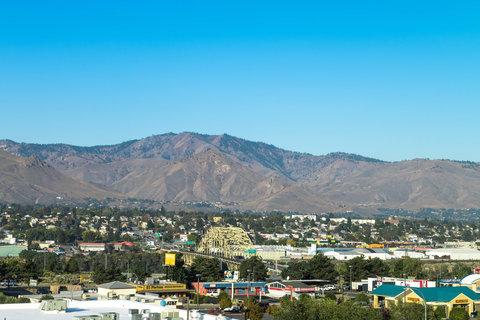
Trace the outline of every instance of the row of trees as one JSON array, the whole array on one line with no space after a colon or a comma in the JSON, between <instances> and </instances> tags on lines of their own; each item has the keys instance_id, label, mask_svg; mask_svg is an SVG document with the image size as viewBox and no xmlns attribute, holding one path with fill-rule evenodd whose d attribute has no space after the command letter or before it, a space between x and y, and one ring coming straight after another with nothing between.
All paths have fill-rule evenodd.
<instances>
[{"instance_id":1,"label":"row of trees","mask_svg":"<svg viewBox=\"0 0 480 320\"><path fill-rule=\"evenodd\" d=\"M302 296L297 300L282 299L280 306L269 309L271 314L275 320L424 320L424 306L420 304L408 303L401 303L395 306L391 309L374 309L364 302L364 298L342 301L338 301L329 298L315 299L308 296ZM444 307L438 307L434 310L431 306L427 308L427 320L438 320L446 318L446 311ZM449 319L454 320L465 320L469 319L468 313L462 308L455 308L450 312Z\"/></svg>"},{"instance_id":2,"label":"row of trees","mask_svg":"<svg viewBox=\"0 0 480 320\"><path fill-rule=\"evenodd\" d=\"M373 276L382 276L409 277L435 279L439 277L450 278L461 278L466 276L472 272L471 266L465 263L451 263L451 265L441 264L434 264L411 258L395 259L385 261L377 258L371 259L366 259L359 257L343 262L334 261L318 253L316 256L309 260L305 260L291 261L286 269L282 271L283 278L298 279L321 279L334 282L339 276L346 280L356 281Z\"/></svg>"},{"instance_id":3,"label":"row of trees","mask_svg":"<svg viewBox=\"0 0 480 320\"><path fill-rule=\"evenodd\" d=\"M64 279L65 283L79 281L78 275L84 273L92 273L92 280L97 283L101 283L116 280L124 280L128 276L134 279L142 280L154 273L163 273L170 279L180 282L188 283L199 280L204 281L218 281L223 279L226 266L217 259L198 257L194 260L192 266L188 267L184 265L181 255L177 257L175 266L168 267L164 265L164 254L145 252L117 252L109 254L97 253L86 255L79 254L70 257L60 256L53 253L47 253L32 251L23 251L20 256L0 259L0 274L4 278L22 280L27 280L31 278L40 278L55 275L62 275L55 279ZM267 268L259 257L253 257L243 261L240 267L240 277L252 281L265 280L267 276Z\"/></svg>"},{"instance_id":4,"label":"row of trees","mask_svg":"<svg viewBox=\"0 0 480 320\"><path fill-rule=\"evenodd\" d=\"M47 253L32 251L23 251L18 258L13 257L0 259L0 274L5 278L23 280L27 280L31 278L40 278L49 273L60 275L67 274L93 273L93 280L98 283L114 280L123 280L127 274L132 276L130 277L142 280L153 273L165 273L174 280L182 282L189 281L192 277L190 268L184 268L182 259L177 259L177 264L173 267L164 267L164 254L143 252L139 253L127 253L123 252L108 254L75 255L71 257L60 256L53 253Z\"/></svg>"}]
</instances>

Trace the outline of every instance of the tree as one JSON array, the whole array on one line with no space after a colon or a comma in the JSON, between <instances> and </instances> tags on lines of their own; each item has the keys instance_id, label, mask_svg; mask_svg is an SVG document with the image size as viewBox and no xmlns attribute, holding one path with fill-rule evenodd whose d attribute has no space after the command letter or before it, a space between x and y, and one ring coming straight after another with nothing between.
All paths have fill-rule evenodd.
<instances>
[{"instance_id":1,"label":"tree","mask_svg":"<svg viewBox=\"0 0 480 320\"><path fill-rule=\"evenodd\" d=\"M253 320L261 320L263 317L263 311L262 309L255 299L251 298L250 298L246 300L245 305L245 313L246 319Z\"/></svg>"},{"instance_id":2,"label":"tree","mask_svg":"<svg viewBox=\"0 0 480 320\"><path fill-rule=\"evenodd\" d=\"M390 320L424 320L425 309L424 305L415 303L400 303L396 305L391 309L391 315ZM434 310L429 306L427 309L427 320L435 320Z\"/></svg>"},{"instance_id":3,"label":"tree","mask_svg":"<svg viewBox=\"0 0 480 320\"><path fill-rule=\"evenodd\" d=\"M248 279L254 281L265 280L267 277L267 268L260 257L253 256L241 262L240 268L239 266L240 278L244 279Z\"/></svg>"},{"instance_id":4,"label":"tree","mask_svg":"<svg viewBox=\"0 0 480 320\"><path fill-rule=\"evenodd\" d=\"M323 280L334 281L338 275L334 265L330 259L322 254L318 254L308 261L308 268L307 266L308 274L308 278L315 279L319 279Z\"/></svg>"},{"instance_id":5,"label":"tree","mask_svg":"<svg viewBox=\"0 0 480 320\"><path fill-rule=\"evenodd\" d=\"M434 314L435 320L439 320L444 319L448 316L446 314L446 310L445 306L437 306L437 307L434 312Z\"/></svg>"},{"instance_id":6,"label":"tree","mask_svg":"<svg viewBox=\"0 0 480 320\"><path fill-rule=\"evenodd\" d=\"M196 275L199 274L202 281L218 281L222 279L222 270L220 265L220 261L218 259L214 259L201 257L196 257L193 262L191 267L193 278L196 278Z\"/></svg>"},{"instance_id":7,"label":"tree","mask_svg":"<svg viewBox=\"0 0 480 320\"><path fill-rule=\"evenodd\" d=\"M293 261L289 263L287 268L282 271L282 277L286 278L287 276L291 279L319 279L331 281L333 282L338 275L338 273L334 265L330 259L322 254L317 254L311 259L307 261Z\"/></svg>"},{"instance_id":8,"label":"tree","mask_svg":"<svg viewBox=\"0 0 480 320\"><path fill-rule=\"evenodd\" d=\"M319 299L317 300L308 296L303 295L297 300L282 299L280 307L274 311L272 315L275 320L381 320L382 316L379 310L363 306L351 301L341 302L337 303L337 300L327 299Z\"/></svg>"},{"instance_id":9,"label":"tree","mask_svg":"<svg viewBox=\"0 0 480 320\"><path fill-rule=\"evenodd\" d=\"M388 274L389 269L387 264L378 258L370 259L366 260L362 257L356 257L347 262L347 268L345 268L346 274L343 275L350 281L350 276L352 281L358 281L365 278L373 276L379 276L383 275Z\"/></svg>"},{"instance_id":10,"label":"tree","mask_svg":"<svg viewBox=\"0 0 480 320\"><path fill-rule=\"evenodd\" d=\"M219 305L221 309L223 309L228 308L232 306L232 302L228 294L223 290L219 293L218 297Z\"/></svg>"},{"instance_id":11,"label":"tree","mask_svg":"<svg viewBox=\"0 0 480 320\"><path fill-rule=\"evenodd\" d=\"M287 268L283 269L282 272L282 276L285 280L286 278L290 279L293 279L298 280L303 279L307 279L308 271L308 265L306 261L300 261L294 260L289 262Z\"/></svg>"},{"instance_id":12,"label":"tree","mask_svg":"<svg viewBox=\"0 0 480 320\"><path fill-rule=\"evenodd\" d=\"M456 307L454 307L451 311L449 317L452 320L468 320L469 318L469 316L467 312L464 308Z\"/></svg>"}]
</instances>

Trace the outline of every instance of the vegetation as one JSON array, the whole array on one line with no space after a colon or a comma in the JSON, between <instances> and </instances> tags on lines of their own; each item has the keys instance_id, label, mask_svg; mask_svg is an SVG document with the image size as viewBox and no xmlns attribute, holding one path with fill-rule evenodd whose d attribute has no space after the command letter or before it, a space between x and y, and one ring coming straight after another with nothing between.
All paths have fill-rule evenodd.
<instances>
[{"instance_id":1,"label":"vegetation","mask_svg":"<svg viewBox=\"0 0 480 320\"><path fill-rule=\"evenodd\" d=\"M352 301L347 301L338 303L334 300L328 299L314 299L307 296L302 296L297 300L282 299L280 308L274 310L272 315L275 320L381 320L382 316L379 310L364 307Z\"/></svg>"},{"instance_id":2,"label":"vegetation","mask_svg":"<svg viewBox=\"0 0 480 320\"><path fill-rule=\"evenodd\" d=\"M256 256L252 256L242 262L239 268L240 278L245 279L252 281L256 281L265 280L267 277L267 273L268 269L263 262L262 259Z\"/></svg>"},{"instance_id":3,"label":"vegetation","mask_svg":"<svg viewBox=\"0 0 480 320\"><path fill-rule=\"evenodd\" d=\"M219 293L218 298L218 302L221 309L223 309L228 308L232 306L232 302L231 299L227 293L223 290Z\"/></svg>"},{"instance_id":4,"label":"vegetation","mask_svg":"<svg viewBox=\"0 0 480 320\"><path fill-rule=\"evenodd\" d=\"M221 280L223 277L222 266L221 262L217 259L213 259L201 257L196 257L193 262L191 269L192 271L192 275L195 275L195 278L199 277L200 281L210 282L217 281Z\"/></svg>"},{"instance_id":5,"label":"vegetation","mask_svg":"<svg viewBox=\"0 0 480 320\"><path fill-rule=\"evenodd\" d=\"M10 296L6 296L4 293L0 293L0 304L4 304L19 303L28 303L31 301L27 298L22 298L24 297L18 298Z\"/></svg>"},{"instance_id":6,"label":"vegetation","mask_svg":"<svg viewBox=\"0 0 480 320\"><path fill-rule=\"evenodd\" d=\"M450 313L449 318L452 320L468 320L469 318L469 316L467 312L464 308L460 308L456 307L455 309L454 307Z\"/></svg>"},{"instance_id":7,"label":"vegetation","mask_svg":"<svg viewBox=\"0 0 480 320\"><path fill-rule=\"evenodd\" d=\"M258 303L254 298L250 298L248 299L247 299L244 306L245 310L245 317L246 319L255 320L261 320L263 317L263 311L259 304Z\"/></svg>"},{"instance_id":8,"label":"vegetation","mask_svg":"<svg viewBox=\"0 0 480 320\"><path fill-rule=\"evenodd\" d=\"M75 284L79 282L79 275L83 273L92 273L94 281L98 283L106 282L114 280L124 280L128 276L133 279L142 280L154 273L166 273L170 279L182 282L187 282L195 277L192 274L196 272L190 268L185 268L181 258L176 259L176 265L173 267L164 267L164 254L146 252L140 253L121 252L108 254L100 253L92 253L88 255L76 255L69 257L48 253L32 251L23 251L18 258L12 257L0 259L0 273L4 278L22 280L26 281L32 278L37 279L45 277L51 279L53 278L60 282L71 283ZM76 282L72 280L76 278Z\"/></svg>"}]
</instances>

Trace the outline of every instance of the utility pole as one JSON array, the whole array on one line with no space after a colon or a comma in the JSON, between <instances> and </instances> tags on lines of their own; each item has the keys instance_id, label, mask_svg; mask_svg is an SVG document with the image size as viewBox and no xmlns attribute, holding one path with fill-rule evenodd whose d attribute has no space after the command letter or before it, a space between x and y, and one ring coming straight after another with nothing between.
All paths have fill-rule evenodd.
<instances>
[{"instance_id":1,"label":"utility pole","mask_svg":"<svg viewBox=\"0 0 480 320\"><path fill-rule=\"evenodd\" d=\"M196 274L197 279L196 298L197 310L199 307L199 293L200 289L199 284L199 280L201 275L200 274Z\"/></svg>"}]
</instances>

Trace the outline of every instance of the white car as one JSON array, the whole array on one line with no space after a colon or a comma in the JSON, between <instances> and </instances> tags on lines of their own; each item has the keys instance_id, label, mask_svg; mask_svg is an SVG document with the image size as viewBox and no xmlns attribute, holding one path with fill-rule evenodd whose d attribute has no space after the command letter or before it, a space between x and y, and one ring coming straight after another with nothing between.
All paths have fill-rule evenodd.
<instances>
[{"instance_id":1,"label":"white car","mask_svg":"<svg viewBox=\"0 0 480 320\"><path fill-rule=\"evenodd\" d=\"M325 291L329 291L334 290L336 289L335 285L326 285L322 287L322 290Z\"/></svg>"}]
</instances>

